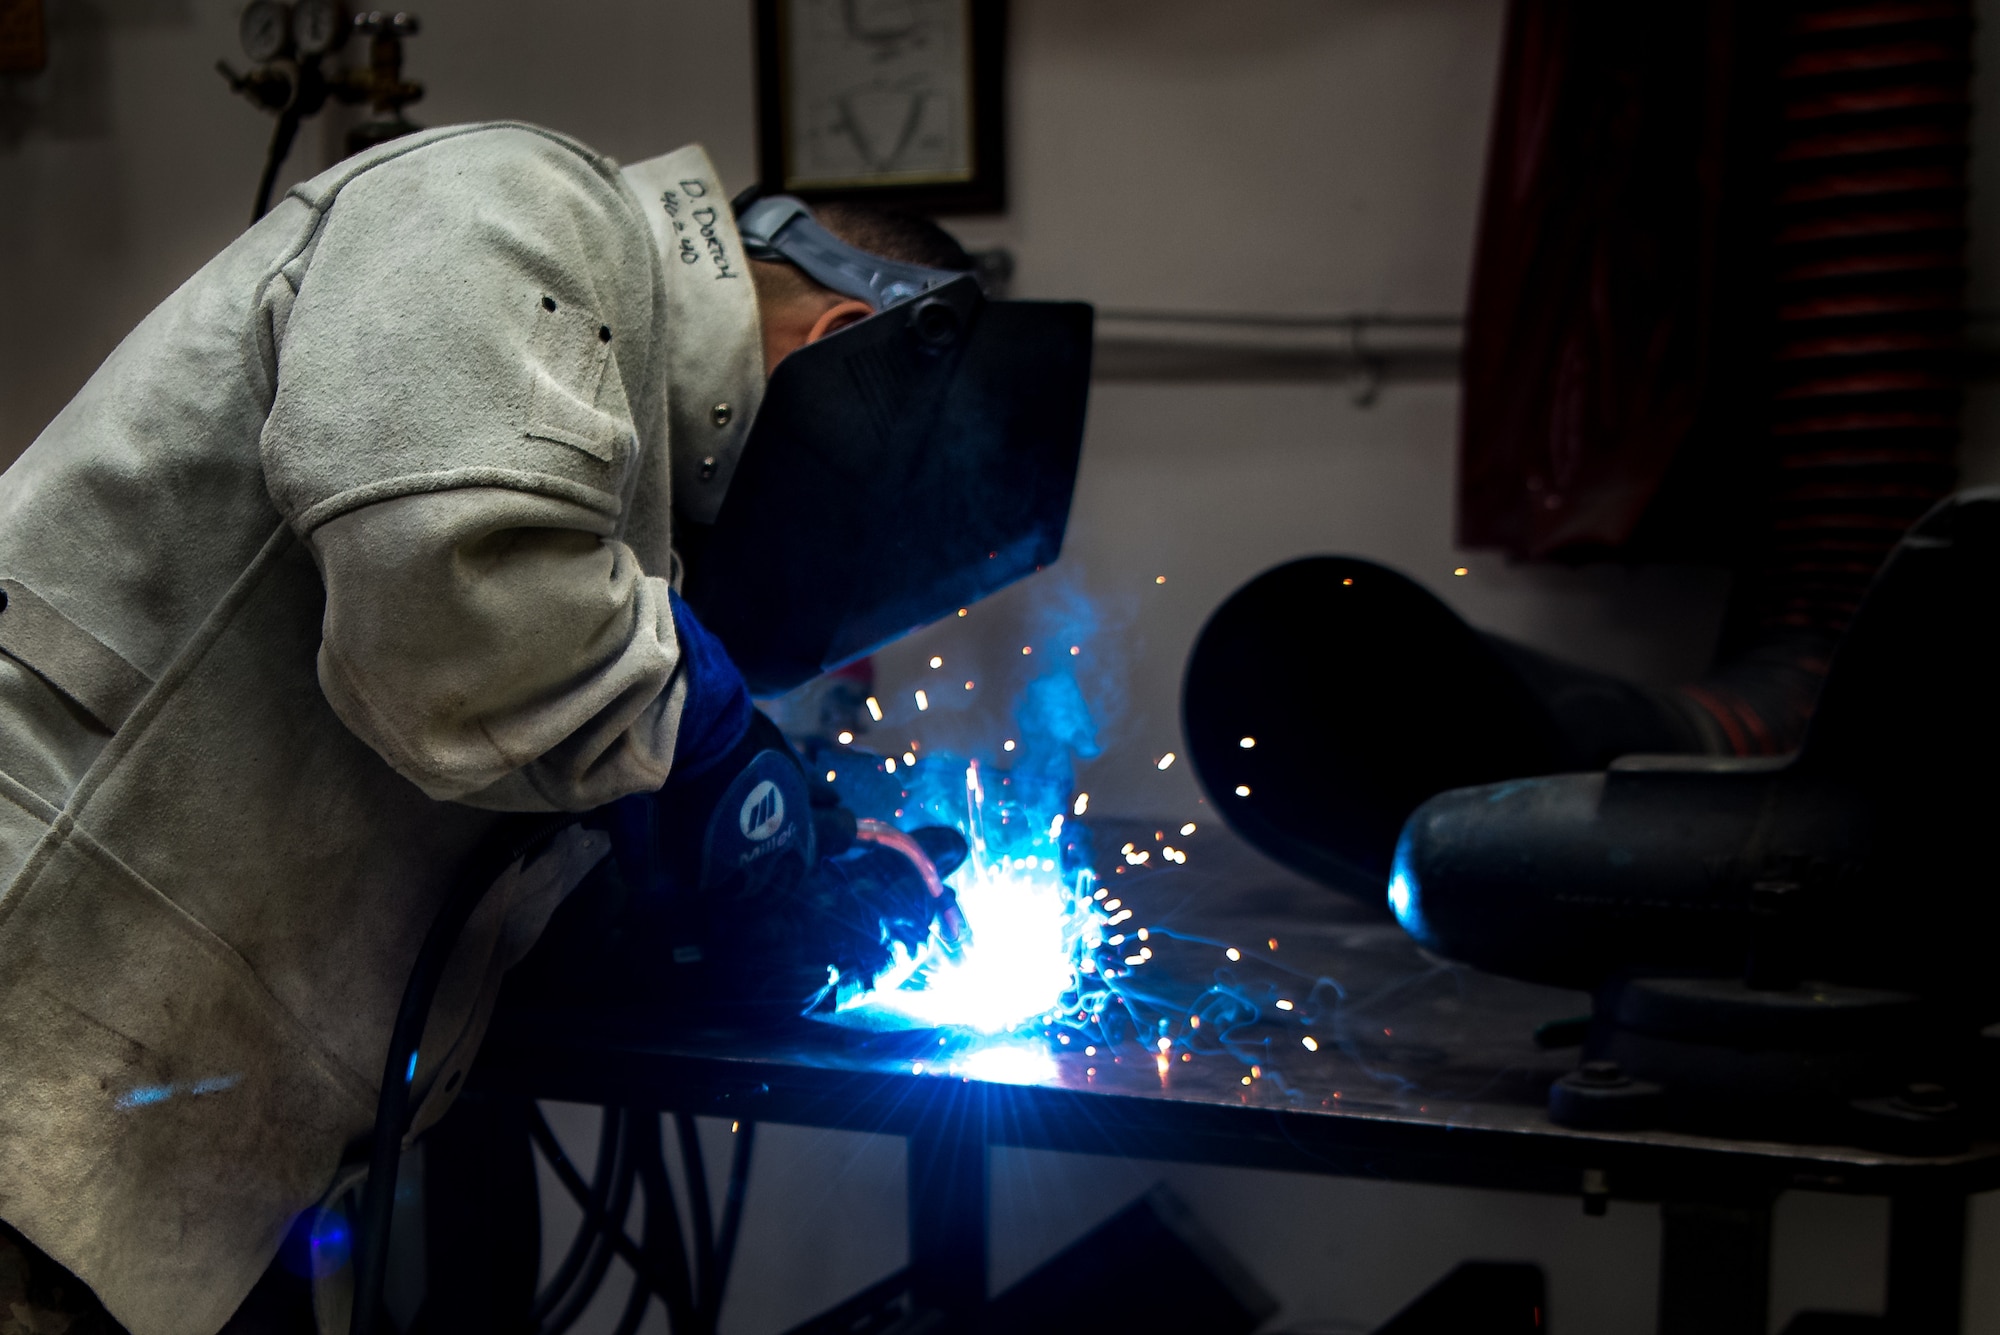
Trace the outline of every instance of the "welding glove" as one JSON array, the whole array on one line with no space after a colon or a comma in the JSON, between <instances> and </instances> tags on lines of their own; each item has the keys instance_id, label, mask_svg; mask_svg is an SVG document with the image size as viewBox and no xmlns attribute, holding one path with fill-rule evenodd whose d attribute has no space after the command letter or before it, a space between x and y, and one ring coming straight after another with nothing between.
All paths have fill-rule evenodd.
<instances>
[{"instance_id":1,"label":"welding glove","mask_svg":"<svg viewBox=\"0 0 2000 1335\"><path fill-rule=\"evenodd\" d=\"M775 724L753 707L723 648L675 597L673 607L688 684L672 776L658 793L633 795L593 813L589 821L611 835L613 854L564 905L535 952L510 981L511 991L552 1000L672 998L740 1007L766 1004L796 1012L801 1001L824 989L830 977L873 980L892 960L891 940L914 952L938 922L949 940L963 937L954 902L942 881L966 854L962 838L948 829L905 834L874 822L860 823L840 805L830 785L813 782Z\"/></svg>"}]
</instances>

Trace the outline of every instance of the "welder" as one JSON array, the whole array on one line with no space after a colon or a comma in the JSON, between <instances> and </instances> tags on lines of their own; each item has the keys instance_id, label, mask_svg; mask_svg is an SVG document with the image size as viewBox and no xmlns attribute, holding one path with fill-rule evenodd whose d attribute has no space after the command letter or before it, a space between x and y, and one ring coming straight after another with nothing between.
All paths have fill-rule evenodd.
<instances>
[{"instance_id":1,"label":"welder","mask_svg":"<svg viewBox=\"0 0 2000 1335\"><path fill-rule=\"evenodd\" d=\"M840 642L783 652L778 640L704 629L676 583L686 574L726 620L772 570L724 560L731 541L766 553L781 574L803 559L770 478L813 456L880 471L905 401L926 403L925 436L982 417L961 383L1057 400L1027 425L1057 420L1072 484L1084 379L1031 364L1012 377L979 369L997 338L1028 330L982 314L964 253L943 232L854 209L819 216L784 198L757 201L740 231L714 167L697 146L624 169L561 136L525 124L446 128L385 144L295 189L142 322L0 481L0 1313L74 1332L207 1335L232 1322L295 1217L329 1187L344 1150L369 1127L396 1005L430 921L468 857L511 813L586 812L654 791L661 829L729 828L747 852L715 881L742 891L754 852L806 815L772 795L798 776L748 772L789 757L757 722L733 651L754 682L868 650L966 582L931 570L928 598L885 587L836 592L850 631ZM532 945L563 897L603 855L615 820L565 827L485 894L455 950L409 1077L419 1127L436 1119L469 1065L502 973ZM859 444L838 435L841 405L813 399L871 384L842 363L851 347L895 369L883 339L913 338L928 361L862 405L880 429ZM751 612L784 623L796 610L781 589ZM1017 542L1016 562L1049 555L1048 542ZM1047 342L1008 336L1030 362Z\"/></svg>"}]
</instances>

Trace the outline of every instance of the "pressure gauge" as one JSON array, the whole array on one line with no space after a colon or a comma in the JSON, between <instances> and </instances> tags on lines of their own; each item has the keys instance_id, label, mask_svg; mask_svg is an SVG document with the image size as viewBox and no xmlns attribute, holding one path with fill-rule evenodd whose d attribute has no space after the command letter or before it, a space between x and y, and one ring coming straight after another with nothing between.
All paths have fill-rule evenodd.
<instances>
[{"instance_id":1,"label":"pressure gauge","mask_svg":"<svg viewBox=\"0 0 2000 1335\"><path fill-rule=\"evenodd\" d=\"M284 54L291 39L291 21L290 6L280 0L252 0L245 7L239 19L239 38L246 55L254 62L268 62Z\"/></svg>"},{"instance_id":2,"label":"pressure gauge","mask_svg":"<svg viewBox=\"0 0 2000 1335\"><path fill-rule=\"evenodd\" d=\"M290 31L297 50L303 56L324 55L341 45L352 31L351 20L341 0L297 0L291 15Z\"/></svg>"}]
</instances>

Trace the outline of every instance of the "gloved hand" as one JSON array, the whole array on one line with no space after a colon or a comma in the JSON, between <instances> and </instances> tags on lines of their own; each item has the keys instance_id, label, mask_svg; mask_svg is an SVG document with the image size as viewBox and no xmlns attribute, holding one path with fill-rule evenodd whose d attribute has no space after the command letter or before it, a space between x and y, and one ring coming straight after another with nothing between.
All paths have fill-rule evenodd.
<instances>
[{"instance_id":1,"label":"gloved hand","mask_svg":"<svg viewBox=\"0 0 2000 1335\"><path fill-rule=\"evenodd\" d=\"M876 822L856 823L827 786L814 784L774 723L753 709L724 651L676 599L673 607L690 681L673 774L659 793L634 795L601 809L590 819L610 833L614 852L565 904L509 986L556 1003L591 995L611 1000L680 999L740 1007L765 1004L796 1014L802 1003L825 988L832 968L842 980L872 980L892 961L891 940L914 951L929 937L934 921L948 943L965 937L954 898L941 881L965 858L965 841L953 830L904 832Z\"/></svg>"},{"instance_id":2,"label":"gloved hand","mask_svg":"<svg viewBox=\"0 0 2000 1335\"><path fill-rule=\"evenodd\" d=\"M968 849L963 837L955 830L935 826L907 833L879 821L859 821L855 845L843 854L823 860L808 877L803 896L812 917L808 931L833 948L828 961L842 977L868 985L893 961L892 943L899 943L913 956L936 932L950 951L967 943L967 934L953 891L942 881L963 862Z\"/></svg>"}]
</instances>

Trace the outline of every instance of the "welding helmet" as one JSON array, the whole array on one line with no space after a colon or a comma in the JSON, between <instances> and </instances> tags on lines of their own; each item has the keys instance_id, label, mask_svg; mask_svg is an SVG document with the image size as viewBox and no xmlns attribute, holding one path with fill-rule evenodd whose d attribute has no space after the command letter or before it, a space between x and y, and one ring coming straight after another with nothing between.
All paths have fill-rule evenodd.
<instances>
[{"instance_id":1,"label":"welding helmet","mask_svg":"<svg viewBox=\"0 0 2000 1335\"><path fill-rule=\"evenodd\" d=\"M788 355L773 371L712 526L682 525L686 600L724 643L755 694L777 694L846 663L1051 563L1059 555L1077 471L1089 379L1092 311L1087 304L989 300L973 274L923 268L871 255L832 236L796 198L777 196L738 202L738 225L750 257L791 263L825 287L871 304L876 313Z\"/></svg>"}]
</instances>

